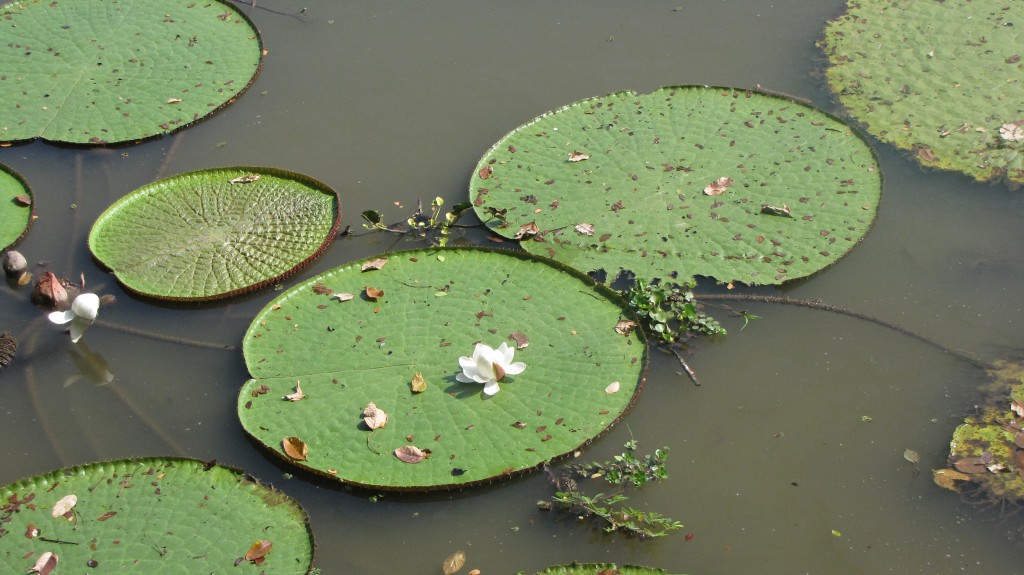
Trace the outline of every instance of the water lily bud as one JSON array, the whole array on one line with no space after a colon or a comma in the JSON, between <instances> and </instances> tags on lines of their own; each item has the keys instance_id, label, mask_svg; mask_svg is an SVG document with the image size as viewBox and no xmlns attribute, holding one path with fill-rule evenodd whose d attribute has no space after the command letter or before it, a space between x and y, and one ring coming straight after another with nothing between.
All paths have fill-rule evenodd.
<instances>
[{"instance_id":1,"label":"water lily bud","mask_svg":"<svg viewBox=\"0 0 1024 575\"><path fill-rule=\"evenodd\" d=\"M6 253L6 255L3 266L6 274L13 277L20 276L27 269L28 265L27 261L23 255L17 251L11 250Z\"/></svg>"},{"instance_id":2,"label":"water lily bud","mask_svg":"<svg viewBox=\"0 0 1024 575\"><path fill-rule=\"evenodd\" d=\"M80 318L91 321L97 317L100 304L100 299L96 294L90 293L84 293L76 297L72 305L72 310L75 315Z\"/></svg>"},{"instance_id":3,"label":"water lily bud","mask_svg":"<svg viewBox=\"0 0 1024 575\"><path fill-rule=\"evenodd\" d=\"M40 278L35 287L32 296L32 300L38 305L51 309L66 309L68 305L68 294L61 282L52 272L47 272Z\"/></svg>"}]
</instances>

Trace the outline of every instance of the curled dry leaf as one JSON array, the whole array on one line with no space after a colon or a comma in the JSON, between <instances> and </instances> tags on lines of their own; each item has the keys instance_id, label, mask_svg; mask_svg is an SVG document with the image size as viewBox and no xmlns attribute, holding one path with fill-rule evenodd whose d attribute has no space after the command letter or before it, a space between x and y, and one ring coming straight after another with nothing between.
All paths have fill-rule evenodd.
<instances>
[{"instance_id":1,"label":"curled dry leaf","mask_svg":"<svg viewBox=\"0 0 1024 575\"><path fill-rule=\"evenodd\" d=\"M49 575L55 568L58 562L58 556L51 552L46 552L39 556L39 557L33 566L29 569L28 573L36 573L40 575Z\"/></svg>"},{"instance_id":2,"label":"curled dry leaf","mask_svg":"<svg viewBox=\"0 0 1024 575\"><path fill-rule=\"evenodd\" d=\"M55 518L68 515L77 503L77 495L71 494L60 499L53 507L51 511L52 518Z\"/></svg>"},{"instance_id":3,"label":"curled dry leaf","mask_svg":"<svg viewBox=\"0 0 1024 575\"><path fill-rule=\"evenodd\" d=\"M168 104L177 104L182 102L182 100L183 99L171 97L173 98L168 98L166 102Z\"/></svg>"},{"instance_id":4,"label":"curled dry leaf","mask_svg":"<svg viewBox=\"0 0 1024 575\"><path fill-rule=\"evenodd\" d=\"M792 211L785 202L781 207L772 206L767 204L762 204L761 209L762 214L788 217L792 218Z\"/></svg>"},{"instance_id":5,"label":"curled dry leaf","mask_svg":"<svg viewBox=\"0 0 1024 575\"><path fill-rule=\"evenodd\" d=\"M272 543L268 541L261 540L255 542L245 554L245 560L252 562L257 565L259 565L263 563L267 554L271 551Z\"/></svg>"},{"instance_id":6,"label":"curled dry leaf","mask_svg":"<svg viewBox=\"0 0 1024 575\"><path fill-rule=\"evenodd\" d=\"M570 153L567 159L568 162L578 162L586 160L590 158L590 155L576 151L572 151L574 152Z\"/></svg>"},{"instance_id":7,"label":"curled dry leaf","mask_svg":"<svg viewBox=\"0 0 1024 575\"><path fill-rule=\"evenodd\" d=\"M513 239L520 240L527 237L535 235L539 232L539 226L534 222L532 221L522 225L517 232L513 237Z\"/></svg>"},{"instance_id":8,"label":"curled dry leaf","mask_svg":"<svg viewBox=\"0 0 1024 575\"><path fill-rule=\"evenodd\" d=\"M46 272L38 281L33 291L32 297L32 301L49 309L61 310L66 309L69 303L69 296L62 282L51 272Z\"/></svg>"},{"instance_id":9,"label":"curled dry leaf","mask_svg":"<svg viewBox=\"0 0 1024 575\"><path fill-rule=\"evenodd\" d=\"M616 381L608 385L605 389L605 393L609 395L616 393L620 390L620 382Z\"/></svg>"},{"instance_id":10,"label":"curled dry leaf","mask_svg":"<svg viewBox=\"0 0 1024 575\"><path fill-rule=\"evenodd\" d=\"M1024 141L1024 120L1018 120L1018 121L1006 123L1001 126L999 132L1001 138L1005 141L1010 141L1015 142L1020 141Z\"/></svg>"},{"instance_id":11,"label":"curled dry leaf","mask_svg":"<svg viewBox=\"0 0 1024 575\"><path fill-rule=\"evenodd\" d=\"M379 270L383 268L385 264L389 261L388 258L377 258L363 263L361 267L361 271Z\"/></svg>"},{"instance_id":12,"label":"curled dry leaf","mask_svg":"<svg viewBox=\"0 0 1024 575\"><path fill-rule=\"evenodd\" d=\"M979 474L984 473L988 470L985 462L979 457L967 457L954 462L954 467L956 470L966 474Z\"/></svg>"},{"instance_id":13,"label":"curled dry leaf","mask_svg":"<svg viewBox=\"0 0 1024 575\"><path fill-rule=\"evenodd\" d=\"M282 443L283 450L286 455L293 460L302 461L307 459L309 448L307 444L297 437L290 436L283 438Z\"/></svg>"},{"instance_id":14,"label":"curled dry leaf","mask_svg":"<svg viewBox=\"0 0 1024 575\"><path fill-rule=\"evenodd\" d=\"M306 396L302 390L301 385L298 380L295 387L295 392L284 396L284 399L290 401L299 401L305 399Z\"/></svg>"},{"instance_id":15,"label":"curled dry leaf","mask_svg":"<svg viewBox=\"0 0 1024 575\"><path fill-rule=\"evenodd\" d=\"M338 293L330 296L337 299L341 302L349 301L354 299L354 295L350 293Z\"/></svg>"},{"instance_id":16,"label":"curled dry leaf","mask_svg":"<svg viewBox=\"0 0 1024 575\"><path fill-rule=\"evenodd\" d=\"M380 289L373 287L368 286L363 289L367 298L372 300L376 300L384 296L384 291Z\"/></svg>"},{"instance_id":17,"label":"curled dry leaf","mask_svg":"<svg viewBox=\"0 0 1024 575\"><path fill-rule=\"evenodd\" d=\"M595 232L594 225L587 223L581 223L576 225L575 226L575 230L579 233L589 236L593 236Z\"/></svg>"},{"instance_id":18,"label":"curled dry leaf","mask_svg":"<svg viewBox=\"0 0 1024 575\"><path fill-rule=\"evenodd\" d=\"M637 327L637 322L630 320L621 320L617 322L614 328L616 332L622 335L627 336Z\"/></svg>"},{"instance_id":19,"label":"curled dry leaf","mask_svg":"<svg viewBox=\"0 0 1024 575\"><path fill-rule=\"evenodd\" d=\"M445 575L452 575L462 569L466 561L466 557L464 551L457 551L446 558L442 564L442 568Z\"/></svg>"},{"instance_id":20,"label":"curled dry leaf","mask_svg":"<svg viewBox=\"0 0 1024 575\"><path fill-rule=\"evenodd\" d=\"M933 470L933 481L940 487L951 490L956 490L957 481L967 481L971 480L970 475L951 469Z\"/></svg>"},{"instance_id":21,"label":"curled dry leaf","mask_svg":"<svg viewBox=\"0 0 1024 575\"><path fill-rule=\"evenodd\" d=\"M13 199L14 203L20 206L25 207L32 205L32 199L27 195L22 194L17 196Z\"/></svg>"},{"instance_id":22,"label":"curled dry leaf","mask_svg":"<svg viewBox=\"0 0 1024 575\"><path fill-rule=\"evenodd\" d=\"M413 393L421 393L425 391L427 387L427 385L422 372L416 372L411 381L410 385Z\"/></svg>"},{"instance_id":23,"label":"curled dry leaf","mask_svg":"<svg viewBox=\"0 0 1024 575\"><path fill-rule=\"evenodd\" d=\"M249 183L254 182L259 180L261 176L257 174L249 174L241 176L229 180L229 183L235 184L242 183Z\"/></svg>"},{"instance_id":24,"label":"curled dry leaf","mask_svg":"<svg viewBox=\"0 0 1024 575\"><path fill-rule=\"evenodd\" d=\"M26 528L25 537L31 539L38 537L41 533L39 528L34 524L30 523Z\"/></svg>"},{"instance_id":25,"label":"curled dry leaf","mask_svg":"<svg viewBox=\"0 0 1024 575\"><path fill-rule=\"evenodd\" d=\"M919 461L919 454L915 451L911 449L907 448L904 452L903 456L905 460L911 463L916 465Z\"/></svg>"},{"instance_id":26,"label":"curled dry leaf","mask_svg":"<svg viewBox=\"0 0 1024 575\"><path fill-rule=\"evenodd\" d=\"M517 332L510 333L509 337L516 342L516 349L519 350L526 348L529 344L528 338L521 332Z\"/></svg>"},{"instance_id":27,"label":"curled dry leaf","mask_svg":"<svg viewBox=\"0 0 1024 575\"><path fill-rule=\"evenodd\" d=\"M371 431L385 426L389 417L384 411L380 409L371 401L363 411L363 420L366 425Z\"/></svg>"},{"instance_id":28,"label":"curled dry leaf","mask_svg":"<svg viewBox=\"0 0 1024 575\"><path fill-rule=\"evenodd\" d=\"M707 185L704 189L704 193L707 195L719 195L726 191L735 181L731 178L724 176Z\"/></svg>"},{"instance_id":29,"label":"curled dry leaf","mask_svg":"<svg viewBox=\"0 0 1024 575\"><path fill-rule=\"evenodd\" d=\"M408 445L397 448L394 452L395 456L400 460L406 463L415 464L420 462L426 459L430 453L429 450L422 450L415 446Z\"/></svg>"}]
</instances>

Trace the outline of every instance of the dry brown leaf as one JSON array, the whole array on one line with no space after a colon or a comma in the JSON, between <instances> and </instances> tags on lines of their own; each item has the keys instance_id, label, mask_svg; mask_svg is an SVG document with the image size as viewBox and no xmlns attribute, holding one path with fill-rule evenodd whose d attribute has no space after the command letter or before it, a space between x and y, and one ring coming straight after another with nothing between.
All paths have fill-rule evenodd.
<instances>
[{"instance_id":1,"label":"dry brown leaf","mask_svg":"<svg viewBox=\"0 0 1024 575\"><path fill-rule=\"evenodd\" d=\"M608 385L605 389L605 393L609 395L613 394L618 392L620 388L620 382L616 381Z\"/></svg>"},{"instance_id":2,"label":"dry brown leaf","mask_svg":"<svg viewBox=\"0 0 1024 575\"><path fill-rule=\"evenodd\" d=\"M373 287L368 286L364 288L367 299L376 300L384 295L384 291L380 289Z\"/></svg>"},{"instance_id":3,"label":"dry brown leaf","mask_svg":"<svg viewBox=\"0 0 1024 575\"><path fill-rule=\"evenodd\" d=\"M980 457L966 457L954 462L954 467L956 470L966 474L979 474L988 471L986 464Z\"/></svg>"},{"instance_id":4,"label":"dry brown leaf","mask_svg":"<svg viewBox=\"0 0 1024 575\"><path fill-rule=\"evenodd\" d=\"M389 417L384 411L380 409L371 401L363 411L363 420L365 424L371 431L385 426Z\"/></svg>"},{"instance_id":5,"label":"dry brown leaf","mask_svg":"<svg viewBox=\"0 0 1024 575\"><path fill-rule=\"evenodd\" d=\"M60 499L53 507L51 511L52 518L55 518L68 515L77 503L77 495L71 494Z\"/></svg>"},{"instance_id":6,"label":"dry brown leaf","mask_svg":"<svg viewBox=\"0 0 1024 575\"><path fill-rule=\"evenodd\" d=\"M297 437L289 436L282 439L282 446L285 454L293 460L302 461L306 460L309 449L307 444Z\"/></svg>"},{"instance_id":7,"label":"dry brown leaf","mask_svg":"<svg viewBox=\"0 0 1024 575\"><path fill-rule=\"evenodd\" d=\"M257 181L262 177L256 174L248 174L241 176L229 180L229 183L235 184L240 183L249 183Z\"/></svg>"},{"instance_id":8,"label":"dry brown leaf","mask_svg":"<svg viewBox=\"0 0 1024 575\"><path fill-rule=\"evenodd\" d=\"M263 563L265 556L271 551L272 543L264 540L260 540L255 542L245 554L245 559L258 565Z\"/></svg>"},{"instance_id":9,"label":"dry brown leaf","mask_svg":"<svg viewBox=\"0 0 1024 575\"><path fill-rule=\"evenodd\" d=\"M787 204L783 203L782 207L773 206L766 204L762 204L761 209L761 213L768 215L773 215L793 218L792 213Z\"/></svg>"},{"instance_id":10,"label":"dry brown leaf","mask_svg":"<svg viewBox=\"0 0 1024 575\"><path fill-rule=\"evenodd\" d=\"M588 223L581 223L576 225L575 226L575 230L581 234L589 236L593 236L595 232L593 225Z\"/></svg>"},{"instance_id":11,"label":"dry brown leaf","mask_svg":"<svg viewBox=\"0 0 1024 575\"><path fill-rule=\"evenodd\" d=\"M971 480L970 475L951 469L943 469L941 470L933 470L933 481L940 487L951 490L956 490L957 481L967 481Z\"/></svg>"},{"instance_id":12,"label":"dry brown leaf","mask_svg":"<svg viewBox=\"0 0 1024 575\"><path fill-rule=\"evenodd\" d=\"M410 445L397 448L394 452L395 456L403 462L413 464L418 463L428 458L429 450L421 450L420 448Z\"/></svg>"},{"instance_id":13,"label":"dry brown leaf","mask_svg":"<svg viewBox=\"0 0 1024 575\"><path fill-rule=\"evenodd\" d=\"M41 533L38 527L34 524L30 523L26 528L25 537L31 539L38 537Z\"/></svg>"},{"instance_id":14,"label":"dry brown leaf","mask_svg":"<svg viewBox=\"0 0 1024 575\"><path fill-rule=\"evenodd\" d=\"M590 158L589 154L582 153L577 151L573 151L573 152L569 154L567 161L570 162L577 162L586 160Z\"/></svg>"},{"instance_id":15,"label":"dry brown leaf","mask_svg":"<svg viewBox=\"0 0 1024 575\"><path fill-rule=\"evenodd\" d=\"M299 401L305 398L306 396L302 390L301 386L298 380L295 387L295 392L284 396L284 399L291 401Z\"/></svg>"},{"instance_id":16,"label":"dry brown leaf","mask_svg":"<svg viewBox=\"0 0 1024 575\"><path fill-rule=\"evenodd\" d=\"M14 201L17 205L25 207L32 205L32 198L26 195L19 195L14 197Z\"/></svg>"},{"instance_id":17,"label":"dry brown leaf","mask_svg":"<svg viewBox=\"0 0 1024 575\"><path fill-rule=\"evenodd\" d=\"M704 189L704 194L713 196L719 195L726 191L735 181L731 178L724 176L707 185Z\"/></svg>"},{"instance_id":18,"label":"dry brown leaf","mask_svg":"<svg viewBox=\"0 0 1024 575\"><path fill-rule=\"evenodd\" d=\"M466 557L464 551L457 551L446 558L442 564L442 568L445 575L452 575L462 569L466 561Z\"/></svg>"},{"instance_id":19,"label":"dry brown leaf","mask_svg":"<svg viewBox=\"0 0 1024 575\"><path fill-rule=\"evenodd\" d=\"M517 232L513 237L513 239L520 240L526 238L526 237L535 235L539 232L539 228L536 223L531 221L531 222L522 225Z\"/></svg>"},{"instance_id":20,"label":"dry brown leaf","mask_svg":"<svg viewBox=\"0 0 1024 575\"><path fill-rule=\"evenodd\" d=\"M521 332L517 332L510 333L509 337L516 342L516 349L519 350L526 348L529 344L528 338Z\"/></svg>"},{"instance_id":21,"label":"dry brown leaf","mask_svg":"<svg viewBox=\"0 0 1024 575\"><path fill-rule=\"evenodd\" d=\"M330 296L337 299L341 302L348 301L354 299L354 295L350 293L340 293Z\"/></svg>"},{"instance_id":22,"label":"dry brown leaf","mask_svg":"<svg viewBox=\"0 0 1024 575\"><path fill-rule=\"evenodd\" d=\"M630 320L621 320L617 322L614 328L616 332L622 335L627 336L637 327L637 322Z\"/></svg>"},{"instance_id":23,"label":"dry brown leaf","mask_svg":"<svg viewBox=\"0 0 1024 575\"><path fill-rule=\"evenodd\" d=\"M361 267L361 271L379 270L383 268L385 264L389 261L388 258L377 258L363 263Z\"/></svg>"},{"instance_id":24,"label":"dry brown leaf","mask_svg":"<svg viewBox=\"0 0 1024 575\"><path fill-rule=\"evenodd\" d=\"M427 385L422 372L416 372L411 381L410 385L413 393L421 393L425 391L427 387Z\"/></svg>"},{"instance_id":25,"label":"dry brown leaf","mask_svg":"<svg viewBox=\"0 0 1024 575\"><path fill-rule=\"evenodd\" d=\"M58 556L51 552L45 552L39 557L34 565L29 569L28 573L36 573L40 575L49 575L56 567L58 560Z\"/></svg>"}]
</instances>

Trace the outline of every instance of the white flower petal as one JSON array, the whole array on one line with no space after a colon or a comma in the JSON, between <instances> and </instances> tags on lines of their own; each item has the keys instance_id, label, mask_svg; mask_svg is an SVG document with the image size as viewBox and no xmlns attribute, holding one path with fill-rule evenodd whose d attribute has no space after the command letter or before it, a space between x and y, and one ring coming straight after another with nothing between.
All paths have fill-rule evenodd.
<instances>
[{"instance_id":1,"label":"white flower petal","mask_svg":"<svg viewBox=\"0 0 1024 575\"><path fill-rule=\"evenodd\" d=\"M72 304L72 310L75 315L90 321L96 319L100 304L100 299L95 293L84 293L77 296Z\"/></svg>"},{"instance_id":2,"label":"white flower petal","mask_svg":"<svg viewBox=\"0 0 1024 575\"><path fill-rule=\"evenodd\" d=\"M502 342L500 346L496 349L497 354L500 358L500 360L496 360L496 362L500 361L503 366L507 365L512 362L514 355L514 348L508 346L506 342Z\"/></svg>"},{"instance_id":3,"label":"white flower petal","mask_svg":"<svg viewBox=\"0 0 1024 575\"><path fill-rule=\"evenodd\" d=\"M491 396L495 395L499 392L500 388L499 384L495 381L491 381L486 384L483 391L486 395Z\"/></svg>"},{"instance_id":4,"label":"white flower petal","mask_svg":"<svg viewBox=\"0 0 1024 575\"><path fill-rule=\"evenodd\" d=\"M460 356L459 361L460 367L464 369L464 370L468 368L472 368L476 365L476 361L474 357L466 356Z\"/></svg>"},{"instance_id":5,"label":"white flower petal","mask_svg":"<svg viewBox=\"0 0 1024 575\"><path fill-rule=\"evenodd\" d=\"M503 367L507 375L516 375L522 373L526 368L526 364L522 362L516 362Z\"/></svg>"},{"instance_id":6,"label":"white flower petal","mask_svg":"<svg viewBox=\"0 0 1024 575\"><path fill-rule=\"evenodd\" d=\"M76 344L81 338L85 331L92 323L93 321L78 317L77 317L71 322L70 327L71 341Z\"/></svg>"},{"instance_id":7,"label":"white flower petal","mask_svg":"<svg viewBox=\"0 0 1024 575\"><path fill-rule=\"evenodd\" d=\"M48 317L50 321L56 324L65 324L71 321L75 318L75 314L71 310L67 310L62 312L58 311L50 313Z\"/></svg>"}]
</instances>

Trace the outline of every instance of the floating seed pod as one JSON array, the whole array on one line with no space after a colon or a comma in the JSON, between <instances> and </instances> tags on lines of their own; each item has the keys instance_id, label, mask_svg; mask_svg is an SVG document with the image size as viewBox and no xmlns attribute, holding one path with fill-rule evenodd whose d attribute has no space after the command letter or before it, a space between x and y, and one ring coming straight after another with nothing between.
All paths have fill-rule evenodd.
<instances>
[{"instance_id":1,"label":"floating seed pod","mask_svg":"<svg viewBox=\"0 0 1024 575\"><path fill-rule=\"evenodd\" d=\"M63 282L56 277L52 272L46 272L37 282L32 294L32 301L38 305L48 309L57 310L62 310L67 308L69 303L69 296Z\"/></svg>"},{"instance_id":2,"label":"floating seed pod","mask_svg":"<svg viewBox=\"0 0 1024 575\"><path fill-rule=\"evenodd\" d=\"M17 341L14 335L8 332L0 333L0 369L8 365L15 355L17 350Z\"/></svg>"}]
</instances>

